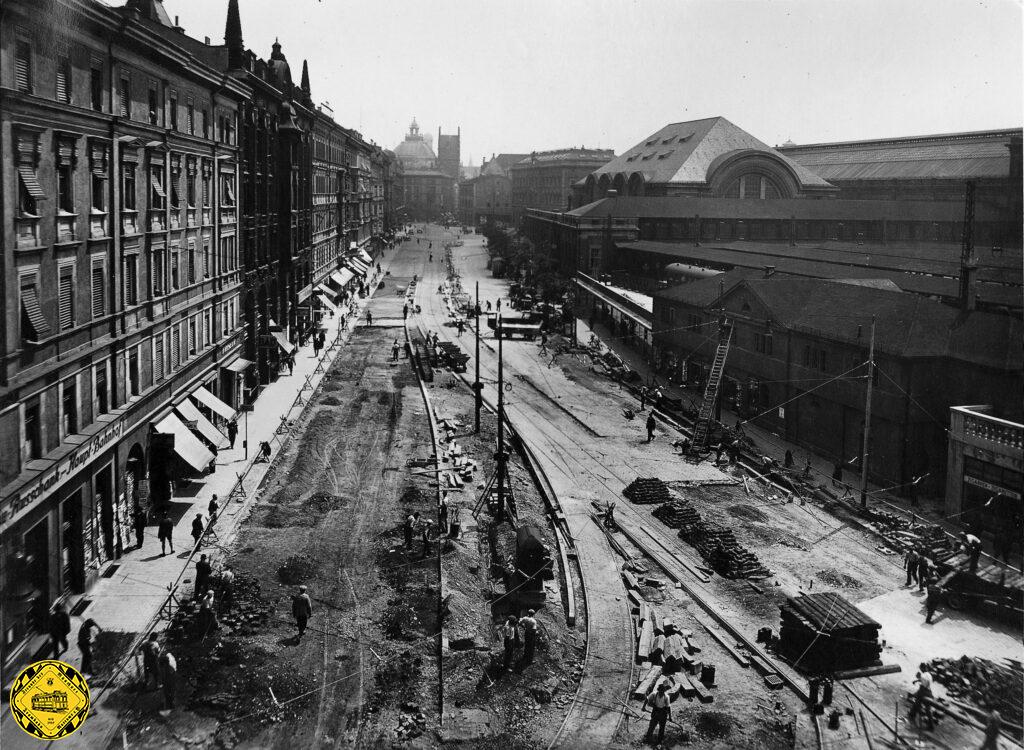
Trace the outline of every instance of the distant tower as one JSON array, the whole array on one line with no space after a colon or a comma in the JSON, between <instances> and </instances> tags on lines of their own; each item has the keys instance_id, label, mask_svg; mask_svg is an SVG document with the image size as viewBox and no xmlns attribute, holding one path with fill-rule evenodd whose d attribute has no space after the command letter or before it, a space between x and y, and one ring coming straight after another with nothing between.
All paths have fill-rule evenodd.
<instances>
[{"instance_id":1,"label":"distant tower","mask_svg":"<svg viewBox=\"0 0 1024 750\"><path fill-rule=\"evenodd\" d=\"M456 135L443 135L439 126L438 132L437 157L437 165L439 170L454 179L459 179L461 156L461 128L458 127Z\"/></svg>"}]
</instances>

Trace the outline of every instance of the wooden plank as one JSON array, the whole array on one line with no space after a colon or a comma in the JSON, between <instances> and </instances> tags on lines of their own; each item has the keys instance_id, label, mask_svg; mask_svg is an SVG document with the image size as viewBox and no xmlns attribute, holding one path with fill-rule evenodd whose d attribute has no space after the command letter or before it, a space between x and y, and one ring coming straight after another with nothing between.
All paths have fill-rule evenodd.
<instances>
[{"instance_id":1,"label":"wooden plank","mask_svg":"<svg viewBox=\"0 0 1024 750\"><path fill-rule=\"evenodd\" d=\"M627 588L632 589L639 589L639 584L636 578L633 574L628 571L622 570L622 576L625 582Z\"/></svg>"},{"instance_id":2,"label":"wooden plank","mask_svg":"<svg viewBox=\"0 0 1024 750\"><path fill-rule=\"evenodd\" d=\"M649 652L649 657L652 661L656 661L662 657L664 651L666 640L663 635L655 635L654 639Z\"/></svg>"},{"instance_id":3,"label":"wooden plank","mask_svg":"<svg viewBox=\"0 0 1024 750\"><path fill-rule=\"evenodd\" d=\"M750 661L748 657L737 650L735 646L729 642L728 638L722 635L717 629L712 627L705 623L701 623L706 630L736 659L740 666L746 668L750 666Z\"/></svg>"},{"instance_id":4,"label":"wooden plank","mask_svg":"<svg viewBox=\"0 0 1024 750\"><path fill-rule=\"evenodd\" d=\"M632 694L633 697L642 699L645 698L655 683L655 681L661 677L662 673L662 667L654 666L647 672L637 685Z\"/></svg>"},{"instance_id":5,"label":"wooden plank","mask_svg":"<svg viewBox=\"0 0 1024 750\"><path fill-rule=\"evenodd\" d=\"M713 701L713 697L703 686L696 677L685 675L699 701L703 703L709 703Z\"/></svg>"},{"instance_id":6,"label":"wooden plank","mask_svg":"<svg viewBox=\"0 0 1024 750\"><path fill-rule=\"evenodd\" d=\"M631 604L640 610L642 609L643 599L639 595L636 590L632 589L627 589L627 597Z\"/></svg>"},{"instance_id":7,"label":"wooden plank","mask_svg":"<svg viewBox=\"0 0 1024 750\"><path fill-rule=\"evenodd\" d=\"M571 626L575 625L577 616L575 594L569 564L567 553L567 544L561 530L557 524L553 525L559 556L561 561L567 599L567 625Z\"/></svg>"},{"instance_id":8,"label":"wooden plank","mask_svg":"<svg viewBox=\"0 0 1024 750\"><path fill-rule=\"evenodd\" d=\"M834 678L839 680L852 679L897 673L901 671L901 666L894 664L889 665L881 665L859 669L845 670L838 671L833 674Z\"/></svg>"},{"instance_id":9,"label":"wooden plank","mask_svg":"<svg viewBox=\"0 0 1024 750\"><path fill-rule=\"evenodd\" d=\"M649 659L650 652L654 639L653 628L649 619L641 624L641 632L637 647L637 663Z\"/></svg>"}]
</instances>

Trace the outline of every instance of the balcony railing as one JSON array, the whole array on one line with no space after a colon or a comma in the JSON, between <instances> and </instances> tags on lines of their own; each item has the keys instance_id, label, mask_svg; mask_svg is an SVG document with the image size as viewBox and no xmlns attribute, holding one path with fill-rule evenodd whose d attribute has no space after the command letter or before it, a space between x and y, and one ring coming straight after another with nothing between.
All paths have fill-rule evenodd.
<instances>
[{"instance_id":1,"label":"balcony railing","mask_svg":"<svg viewBox=\"0 0 1024 750\"><path fill-rule=\"evenodd\" d=\"M963 434L972 438L1002 445L1015 450L1024 450L1024 427L1000 420L991 419L967 413L963 413Z\"/></svg>"}]
</instances>

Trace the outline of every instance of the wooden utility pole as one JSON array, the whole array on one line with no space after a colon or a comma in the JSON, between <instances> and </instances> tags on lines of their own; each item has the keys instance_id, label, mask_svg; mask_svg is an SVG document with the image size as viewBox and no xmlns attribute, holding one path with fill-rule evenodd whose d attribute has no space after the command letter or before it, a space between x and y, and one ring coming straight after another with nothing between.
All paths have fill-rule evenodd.
<instances>
[{"instance_id":1,"label":"wooden utility pole","mask_svg":"<svg viewBox=\"0 0 1024 750\"><path fill-rule=\"evenodd\" d=\"M867 507L868 463L873 387L875 368L874 357L876 316L872 316L869 350L864 425L861 456L861 506Z\"/></svg>"},{"instance_id":2,"label":"wooden utility pole","mask_svg":"<svg viewBox=\"0 0 1024 750\"><path fill-rule=\"evenodd\" d=\"M482 401L482 385L480 381L480 323L479 282L477 281L475 285L475 307L474 311L475 315L475 380L473 386L474 394L475 416L475 433L480 433Z\"/></svg>"},{"instance_id":3,"label":"wooden utility pole","mask_svg":"<svg viewBox=\"0 0 1024 750\"><path fill-rule=\"evenodd\" d=\"M497 480L498 510L497 519L500 521L504 519L505 511L505 475L504 414L503 343L502 315L498 313L496 323L496 330L498 338L498 383L497 418L498 422L497 443Z\"/></svg>"}]
</instances>

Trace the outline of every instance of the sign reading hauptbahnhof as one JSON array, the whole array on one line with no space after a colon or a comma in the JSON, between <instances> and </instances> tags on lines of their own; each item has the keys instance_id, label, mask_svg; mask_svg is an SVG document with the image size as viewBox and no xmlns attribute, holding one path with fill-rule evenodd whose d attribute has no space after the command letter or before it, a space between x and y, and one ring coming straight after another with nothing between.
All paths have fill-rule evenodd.
<instances>
[{"instance_id":1,"label":"sign reading hauptbahnhof","mask_svg":"<svg viewBox=\"0 0 1024 750\"><path fill-rule=\"evenodd\" d=\"M89 688L82 674L69 664L54 660L38 661L25 668L16 678L10 691L10 704L11 710L20 727L30 735L43 740L56 740L66 737L79 729L87 717L91 703Z\"/></svg>"}]
</instances>

